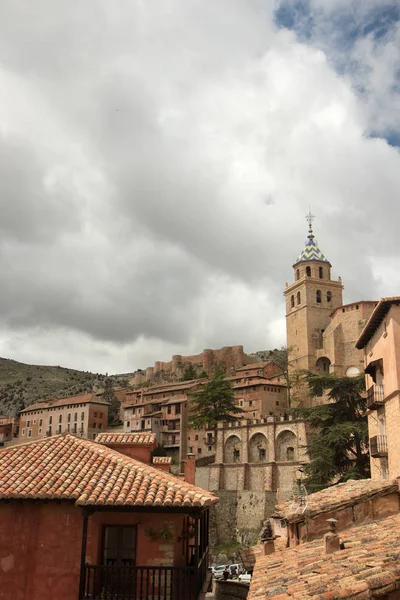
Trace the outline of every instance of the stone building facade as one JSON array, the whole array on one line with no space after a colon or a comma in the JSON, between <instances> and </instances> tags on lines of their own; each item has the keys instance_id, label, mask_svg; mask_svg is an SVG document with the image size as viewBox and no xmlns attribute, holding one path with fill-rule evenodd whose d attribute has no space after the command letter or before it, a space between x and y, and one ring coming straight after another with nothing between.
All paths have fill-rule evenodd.
<instances>
[{"instance_id":1,"label":"stone building facade","mask_svg":"<svg viewBox=\"0 0 400 600\"><path fill-rule=\"evenodd\" d=\"M399 434L400 412L400 297L382 298L369 319L357 342L357 348L364 351L367 395L368 419L370 450L371 474L372 479L391 479L399 476L400 470L400 443Z\"/></svg>"},{"instance_id":2,"label":"stone building facade","mask_svg":"<svg viewBox=\"0 0 400 600\"><path fill-rule=\"evenodd\" d=\"M376 305L376 301L361 301L344 305L342 295L343 287L341 277L334 281L331 277L331 264L322 253L314 236L310 221L308 236L305 247L293 266L294 272L294 283L285 286L287 344L291 371L303 370L315 373L335 373L340 376L353 376L362 372L364 362L362 353L355 345L360 334ZM294 396L301 400L307 400L303 389L297 389Z\"/></svg>"}]
</instances>

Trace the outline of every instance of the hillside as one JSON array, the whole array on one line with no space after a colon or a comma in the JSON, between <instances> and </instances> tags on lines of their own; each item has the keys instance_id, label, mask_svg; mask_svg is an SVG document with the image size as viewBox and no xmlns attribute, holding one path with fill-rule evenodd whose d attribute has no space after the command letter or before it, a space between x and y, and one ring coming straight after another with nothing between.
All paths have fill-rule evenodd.
<instances>
[{"instance_id":1,"label":"hillside","mask_svg":"<svg viewBox=\"0 0 400 600\"><path fill-rule=\"evenodd\" d=\"M103 387L106 376L102 374L97 374L70 369L57 366L50 366L30 365L4 358L0 358L0 414L9 414L14 415L25 406L37 400L52 397L62 397L100 389ZM122 386L127 385L132 374L110 376L116 386Z\"/></svg>"}]
</instances>

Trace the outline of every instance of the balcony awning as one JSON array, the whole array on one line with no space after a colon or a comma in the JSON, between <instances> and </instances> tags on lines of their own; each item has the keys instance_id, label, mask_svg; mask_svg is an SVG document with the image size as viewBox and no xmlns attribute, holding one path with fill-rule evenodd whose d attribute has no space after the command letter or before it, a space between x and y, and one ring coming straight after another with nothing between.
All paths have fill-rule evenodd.
<instances>
[{"instance_id":1,"label":"balcony awning","mask_svg":"<svg viewBox=\"0 0 400 600\"><path fill-rule=\"evenodd\" d=\"M378 370L382 375L384 374L383 369L383 362L382 358L378 359L370 362L365 369L365 373L371 376L374 382L375 384L376 382L376 374Z\"/></svg>"}]
</instances>

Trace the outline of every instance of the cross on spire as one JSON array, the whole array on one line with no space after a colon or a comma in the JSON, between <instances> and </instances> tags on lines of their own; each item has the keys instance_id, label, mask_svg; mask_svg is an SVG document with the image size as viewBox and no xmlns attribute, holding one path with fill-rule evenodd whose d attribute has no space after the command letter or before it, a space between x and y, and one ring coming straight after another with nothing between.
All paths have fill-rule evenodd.
<instances>
[{"instance_id":1,"label":"cross on spire","mask_svg":"<svg viewBox=\"0 0 400 600\"><path fill-rule=\"evenodd\" d=\"M312 223L315 218L315 215L312 214L309 205L309 212L305 217L309 225L309 234L308 236L311 240L314 236L313 237Z\"/></svg>"}]
</instances>

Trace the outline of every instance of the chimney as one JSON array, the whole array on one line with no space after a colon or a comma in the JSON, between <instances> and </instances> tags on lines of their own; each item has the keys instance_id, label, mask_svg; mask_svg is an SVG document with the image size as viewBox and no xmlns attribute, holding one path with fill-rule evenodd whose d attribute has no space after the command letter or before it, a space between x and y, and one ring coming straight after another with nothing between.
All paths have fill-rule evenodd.
<instances>
[{"instance_id":1,"label":"chimney","mask_svg":"<svg viewBox=\"0 0 400 600\"><path fill-rule=\"evenodd\" d=\"M272 525L269 519L264 522L262 533L260 537L263 544L263 551L264 555L268 555L275 552L275 545L274 541L277 537L273 535Z\"/></svg>"},{"instance_id":2,"label":"chimney","mask_svg":"<svg viewBox=\"0 0 400 600\"><path fill-rule=\"evenodd\" d=\"M186 482L194 485L195 483L195 455L188 452L186 460L184 462L184 478Z\"/></svg>"},{"instance_id":3,"label":"chimney","mask_svg":"<svg viewBox=\"0 0 400 600\"><path fill-rule=\"evenodd\" d=\"M339 537L336 532L336 527L337 519L331 518L326 520L330 525L330 531L324 535L324 544L325 554L331 554L339 550L340 550L340 541Z\"/></svg>"}]
</instances>

